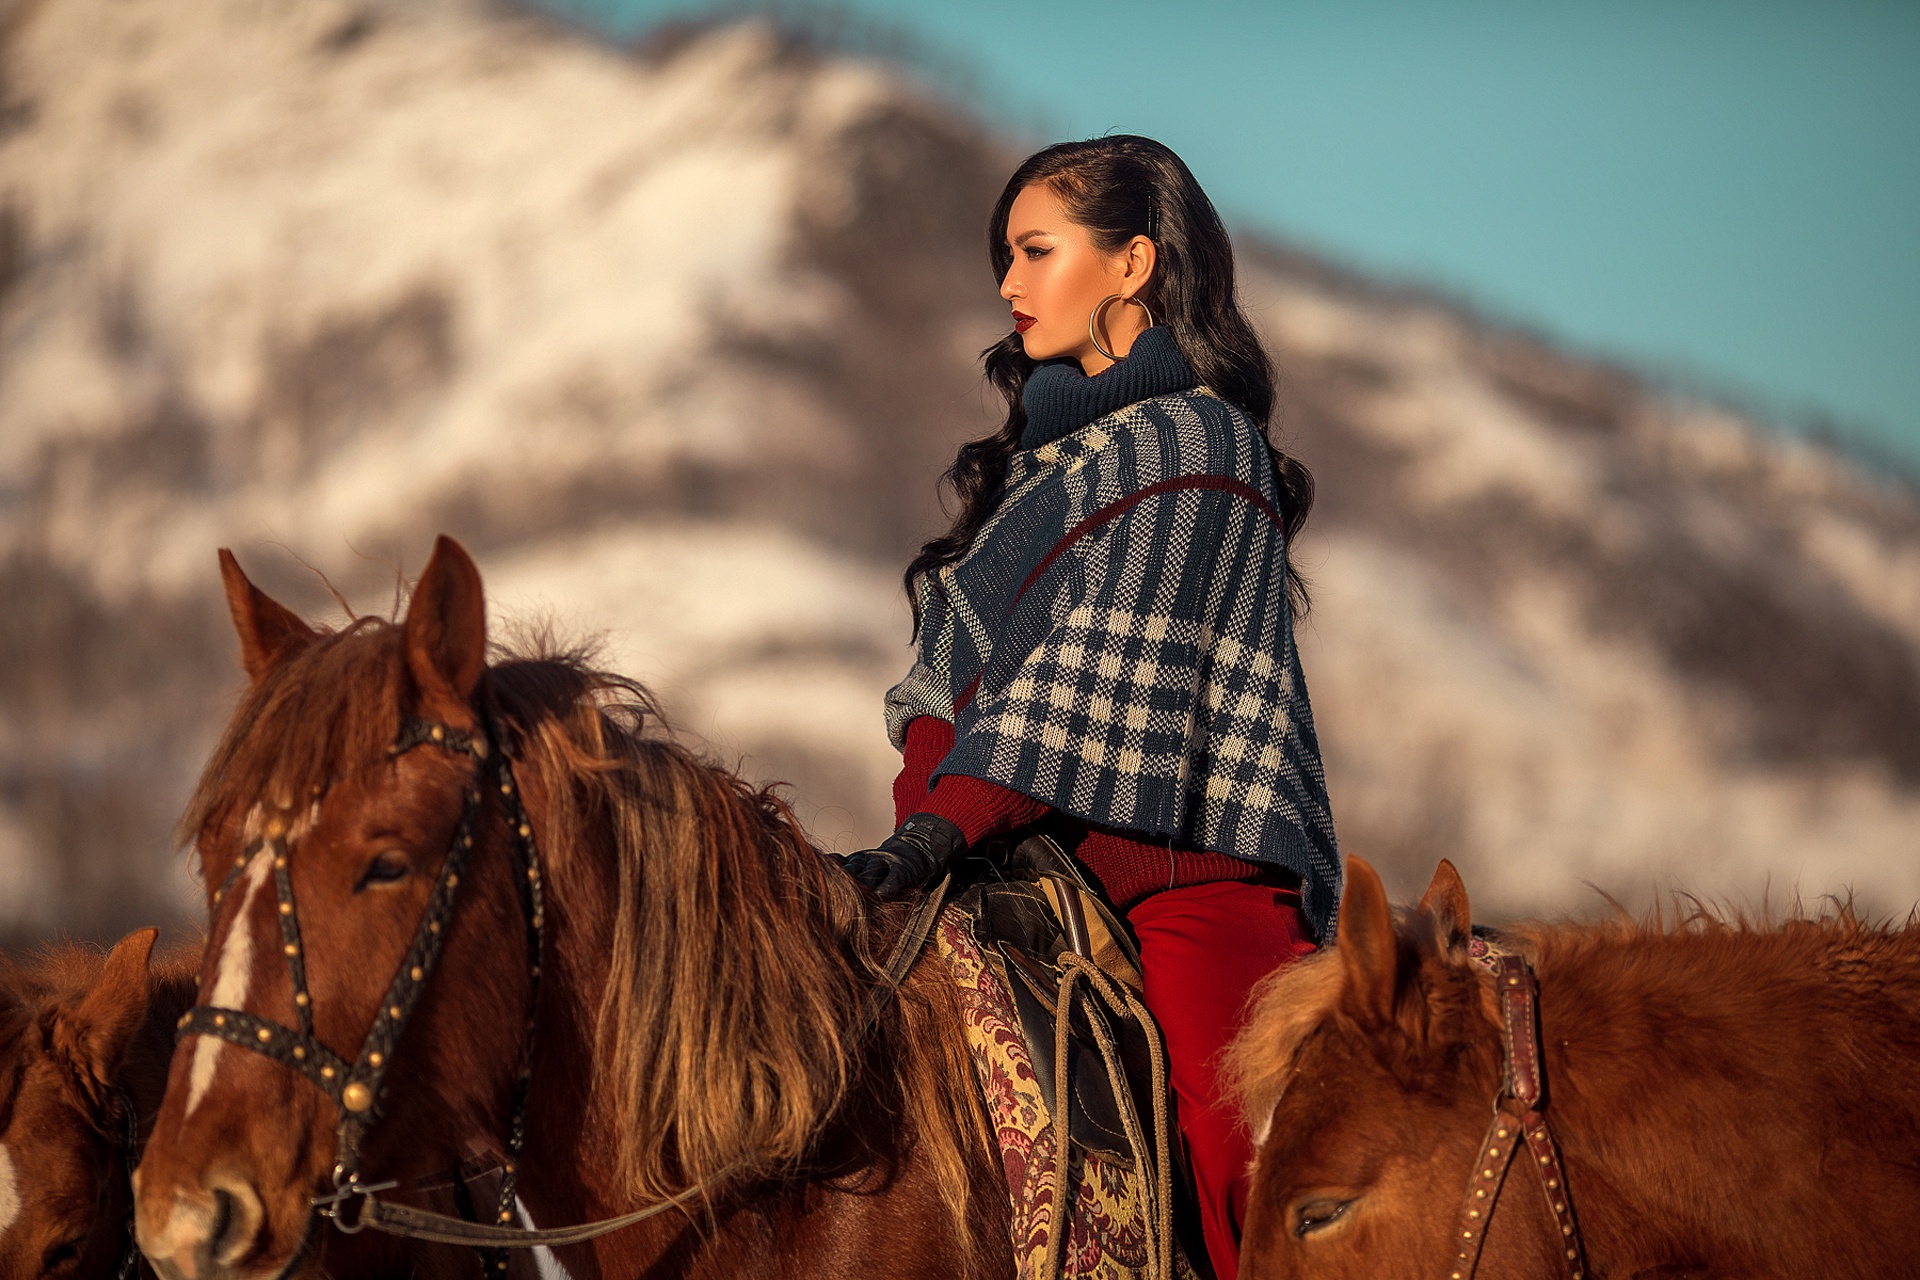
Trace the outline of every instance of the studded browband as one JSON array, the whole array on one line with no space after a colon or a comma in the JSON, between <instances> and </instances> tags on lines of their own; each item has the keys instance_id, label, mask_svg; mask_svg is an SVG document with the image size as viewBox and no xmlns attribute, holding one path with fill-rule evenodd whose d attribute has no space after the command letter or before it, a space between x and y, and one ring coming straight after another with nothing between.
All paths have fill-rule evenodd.
<instances>
[{"instance_id":1,"label":"studded browband","mask_svg":"<svg viewBox=\"0 0 1920 1280\"><path fill-rule=\"evenodd\" d=\"M1539 1037L1536 978L1524 959L1476 937L1470 944L1470 957L1493 976L1501 1012L1504 1076L1493 1117L1479 1151L1455 1228L1456 1259L1447 1270L1448 1280L1472 1280L1478 1266L1489 1221L1516 1152L1524 1145L1539 1174L1558 1237L1555 1247L1569 1280L1584 1280L1587 1271L1581 1237L1573 1213L1560 1156L1545 1117L1544 1061Z\"/></svg>"}]
</instances>

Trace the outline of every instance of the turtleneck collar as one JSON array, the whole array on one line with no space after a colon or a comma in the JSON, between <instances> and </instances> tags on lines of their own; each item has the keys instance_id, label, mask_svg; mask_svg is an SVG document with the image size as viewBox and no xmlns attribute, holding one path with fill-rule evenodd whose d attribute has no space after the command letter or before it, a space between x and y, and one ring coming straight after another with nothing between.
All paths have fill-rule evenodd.
<instances>
[{"instance_id":1,"label":"turtleneck collar","mask_svg":"<svg viewBox=\"0 0 1920 1280\"><path fill-rule=\"evenodd\" d=\"M1068 434L1100 418L1145 399L1191 389L1199 380L1177 347L1168 328L1155 325L1136 337L1127 355L1097 375L1086 376L1074 360L1053 361L1036 367L1029 377L1022 394L1027 421L1019 446L1024 450L1036 448Z\"/></svg>"}]
</instances>

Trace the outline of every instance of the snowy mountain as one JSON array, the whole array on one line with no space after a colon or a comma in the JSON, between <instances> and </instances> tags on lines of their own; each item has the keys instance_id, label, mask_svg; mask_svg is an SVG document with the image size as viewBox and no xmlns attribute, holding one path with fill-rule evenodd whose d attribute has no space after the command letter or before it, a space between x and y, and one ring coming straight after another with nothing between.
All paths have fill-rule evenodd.
<instances>
[{"instance_id":1,"label":"snowy mountain","mask_svg":"<svg viewBox=\"0 0 1920 1280\"><path fill-rule=\"evenodd\" d=\"M45 0L6 11L0 78L0 930L106 932L188 911L190 888L169 828L240 682L212 552L231 544L255 579L309 614L338 613L315 568L359 610L384 609L442 529L479 557L499 619L602 637L606 663L650 682L680 726L756 776L788 779L818 839L844 849L885 833L894 757L879 724L879 695L908 661L899 568L941 518L933 480L958 443L994 421L974 358L1005 323L979 241L987 207L1016 156L1013 145L886 67L836 56L758 24L664 33L637 51L615 51L528 14L462 0L356 5L317 0ZM1873 905L1905 909L1920 882L1920 502L1828 456L1423 296L1357 280L1297 254L1246 244L1244 289L1285 373L1281 436L1317 469L1322 502L1299 552L1317 592L1301 637L1343 842L1415 891L1440 853L1454 857L1489 912L1592 905L1584 879L1635 902L1656 882L1745 897L1857 889Z\"/></svg>"}]
</instances>

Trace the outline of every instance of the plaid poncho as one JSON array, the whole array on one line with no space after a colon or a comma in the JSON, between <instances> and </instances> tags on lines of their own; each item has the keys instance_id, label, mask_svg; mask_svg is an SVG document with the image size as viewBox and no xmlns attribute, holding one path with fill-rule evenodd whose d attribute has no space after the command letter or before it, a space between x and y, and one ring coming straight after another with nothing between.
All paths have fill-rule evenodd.
<instances>
[{"instance_id":1,"label":"plaid poncho","mask_svg":"<svg viewBox=\"0 0 1920 1280\"><path fill-rule=\"evenodd\" d=\"M1086 820L1291 869L1300 876L1308 917L1318 938L1328 938L1340 893L1341 873L1311 710L1293 639L1274 473L1262 434L1242 411L1203 387L1139 401L1013 457L1001 501L963 560L918 583L923 620L915 666L887 696L888 729L897 747L913 717L930 714L954 723L957 744L935 772L990 780Z\"/></svg>"}]
</instances>

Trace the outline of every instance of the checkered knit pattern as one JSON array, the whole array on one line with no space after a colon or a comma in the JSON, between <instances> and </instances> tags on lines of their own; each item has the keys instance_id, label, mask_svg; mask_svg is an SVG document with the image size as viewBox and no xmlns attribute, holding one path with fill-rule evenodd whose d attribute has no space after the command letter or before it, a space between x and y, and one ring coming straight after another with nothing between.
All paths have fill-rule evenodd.
<instances>
[{"instance_id":1,"label":"checkered knit pattern","mask_svg":"<svg viewBox=\"0 0 1920 1280\"><path fill-rule=\"evenodd\" d=\"M1330 936L1342 877L1310 707L1293 640L1275 482L1262 434L1242 412L1205 388L1140 401L1013 458L1004 497L963 560L920 584L923 623L917 663L888 696L888 722L897 746L914 716L931 714L954 724L957 743L935 771L993 781L1077 817L1201 849L1286 866L1299 875L1315 936Z\"/></svg>"}]
</instances>

